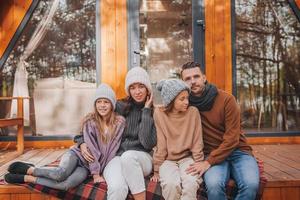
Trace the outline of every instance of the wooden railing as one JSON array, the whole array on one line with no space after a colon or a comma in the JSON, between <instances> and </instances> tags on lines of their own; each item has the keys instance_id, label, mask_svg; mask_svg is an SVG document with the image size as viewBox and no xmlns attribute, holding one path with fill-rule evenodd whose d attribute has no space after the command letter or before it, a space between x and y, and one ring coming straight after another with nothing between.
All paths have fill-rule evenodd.
<instances>
[{"instance_id":1,"label":"wooden railing","mask_svg":"<svg viewBox=\"0 0 300 200\"><path fill-rule=\"evenodd\" d=\"M0 97L0 100L9 100L9 101L13 100L17 100L17 117L15 118L8 118L0 119L0 128L17 125L17 152L20 154L22 154L24 150L24 99L29 99L29 97Z\"/></svg>"}]
</instances>

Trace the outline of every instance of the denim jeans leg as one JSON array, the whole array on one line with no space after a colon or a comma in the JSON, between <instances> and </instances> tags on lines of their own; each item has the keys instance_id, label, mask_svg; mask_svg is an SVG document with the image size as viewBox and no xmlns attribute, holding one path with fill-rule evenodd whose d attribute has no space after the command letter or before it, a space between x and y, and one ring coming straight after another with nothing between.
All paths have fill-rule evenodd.
<instances>
[{"instance_id":1,"label":"denim jeans leg","mask_svg":"<svg viewBox=\"0 0 300 200\"><path fill-rule=\"evenodd\" d=\"M229 158L230 160L231 170L230 172L237 185L238 189L238 192L236 197L235 200L254 200L256 196L259 185L259 171L257 163L255 158L245 152L239 150L235 150L230 156Z\"/></svg>"},{"instance_id":2,"label":"denim jeans leg","mask_svg":"<svg viewBox=\"0 0 300 200\"><path fill-rule=\"evenodd\" d=\"M221 163L213 166L206 171L204 175L204 179L207 191L208 199L211 200L226 200L226 183L228 182L229 178L229 164L226 160Z\"/></svg>"}]
</instances>

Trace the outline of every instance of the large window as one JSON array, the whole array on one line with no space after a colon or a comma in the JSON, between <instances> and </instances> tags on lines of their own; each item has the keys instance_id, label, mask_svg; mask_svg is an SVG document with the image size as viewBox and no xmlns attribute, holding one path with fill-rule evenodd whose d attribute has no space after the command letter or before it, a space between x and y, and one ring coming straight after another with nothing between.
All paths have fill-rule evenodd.
<instances>
[{"instance_id":1,"label":"large window","mask_svg":"<svg viewBox=\"0 0 300 200\"><path fill-rule=\"evenodd\" d=\"M28 73L28 79L29 93L31 98L30 103L30 124L27 128L27 132L44 135L73 134L78 132L81 118L90 109L86 106L91 104L87 101L93 96L92 92L95 87L96 79L96 14L96 0L60 0L49 25L46 29L45 34L38 45L26 60L26 69ZM50 15L50 10L53 4L54 0L41 0L28 23L0 73L1 91L1 96L12 96L15 72L21 55L28 46L34 31L39 27L41 20ZM1 116L8 113L10 109L2 109L4 107L9 108L11 105L1 105Z\"/></svg>"},{"instance_id":2,"label":"large window","mask_svg":"<svg viewBox=\"0 0 300 200\"><path fill-rule=\"evenodd\" d=\"M257 131L273 131L277 132L284 131L300 130L300 24L287 1L241 0L235 0L236 14L236 56L237 96L241 107L243 124L248 130Z\"/></svg>"}]
</instances>

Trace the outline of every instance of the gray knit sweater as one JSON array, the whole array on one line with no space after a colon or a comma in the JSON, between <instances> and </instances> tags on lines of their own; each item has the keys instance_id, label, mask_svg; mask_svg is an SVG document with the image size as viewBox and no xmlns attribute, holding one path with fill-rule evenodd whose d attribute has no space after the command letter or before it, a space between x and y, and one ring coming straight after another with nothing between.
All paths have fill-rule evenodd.
<instances>
[{"instance_id":1,"label":"gray knit sweater","mask_svg":"<svg viewBox=\"0 0 300 200\"><path fill-rule=\"evenodd\" d=\"M134 150L147 152L151 152L153 147L156 145L156 131L152 114L152 109L148 108L144 108L144 104L140 104L132 103L128 112L126 110L126 104L122 101L117 101L116 108L116 112L125 117L126 121L126 126L124 132L122 136L121 143L120 147L117 153L119 156L123 153L128 150ZM82 135L78 135L73 139L79 145L84 142Z\"/></svg>"}]
</instances>

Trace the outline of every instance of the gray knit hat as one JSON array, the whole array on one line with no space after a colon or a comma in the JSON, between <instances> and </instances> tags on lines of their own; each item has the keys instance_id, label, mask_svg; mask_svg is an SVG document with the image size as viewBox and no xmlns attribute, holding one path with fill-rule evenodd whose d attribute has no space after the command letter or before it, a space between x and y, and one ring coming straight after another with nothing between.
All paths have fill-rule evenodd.
<instances>
[{"instance_id":1,"label":"gray knit hat","mask_svg":"<svg viewBox=\"0 0 300 200\"><path fill-rule=\"evenodd\" d=\"M167 79L159 81L156 87L159 91L160 91L163 103L163 104L165 107L169 105L177 96L180 92L186 90L189 92L190 92L190 88L189 87L185 82L179 79Z\"/></svg>"},{"instance_id":2,"label":"gray knit hat","mask_svg":"<svg viewBox=\"0 0 300 200\"><path fill-rule=\"evenodd\" d=\"M101 98L105 98L109 100L110 100L111 103L113 107L113 110L115 110L116 104L116 96L114 91L113 90L108 84L103 83L101 84L100 84L96 90L95 96L94 99L94 103L95 103L97 99Z\"/></svg>"},{"instance_id":3,"label":"gray knit hat","mask_svg":"<svg viewBox=\"0 0 300 200\"><path fill-rule=\"evenodd\" d=\"M148 74L145 69L144 69L140 67L133 67L133 68L129 70L126 76L125 83L125 90L127 95L129 95L129 86L135 83L140 83L144 85L145 85L148 90L149 93L152 93L152 89L150 79Z\"/></svg>"}]
</instances>

